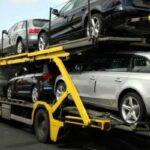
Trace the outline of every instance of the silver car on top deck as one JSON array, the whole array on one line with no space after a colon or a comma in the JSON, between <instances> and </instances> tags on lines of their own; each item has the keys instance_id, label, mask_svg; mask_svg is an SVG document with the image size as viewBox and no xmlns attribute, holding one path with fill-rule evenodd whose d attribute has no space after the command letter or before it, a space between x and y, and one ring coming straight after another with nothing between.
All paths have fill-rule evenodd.
<instances>
[{"instance_id":1,"label":"silver car on top deck","mask_svg":"<svg viewBox=\"0 0 150 150\"><path fill-rule=\"evenodd\" d=\"M3 52L8 54L17 53L19 54L24 52L28 49L27 48L30 50L38 50L38 40L39 34L41 30L41 29L45 24L49 22L49 20L41 19L29 19L31 20L27 20L21 21L13 25L8 31L6 30L4 30L2 31L4 36L3 43ZM27 43L27 39L28 37L28 41ZM2 41L1 42L2 44Z\"/></svg>"},{"instance_id":2,"label":"silver car on top deck","mask_svg":"<svg viewBox=\"0 0 150 150\"><path fill-rule=\"evenodd\" d=\"M124 121L128 124L134 124L138 122L145 121L146 115L150 115L150 52L126 52L128 53L107 54L103 54L98 57L97 55L95 60L92 56L93 60L88 63L84 63L78 67L77 71L71 73L71 77L84 103L88 103L88 104L97 106L111 110L119 111ZM62 76L58 76L55 83L55 93L57 100L66 89L66 87Z\"/></svg>"}]
</instances>

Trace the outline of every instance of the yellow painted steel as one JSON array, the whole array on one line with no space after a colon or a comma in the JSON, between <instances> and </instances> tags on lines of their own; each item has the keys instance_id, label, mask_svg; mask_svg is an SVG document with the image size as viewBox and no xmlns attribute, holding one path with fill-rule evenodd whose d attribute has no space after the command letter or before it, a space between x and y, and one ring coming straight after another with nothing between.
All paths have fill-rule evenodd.
<instances>
[{"instance_id":1,"label":"yellow painted steel","mask_svg":"<svg viewBox=\"0 0 150 150\"><path fill-rule=\"evenodd\" d=\"M150 22L150 16L149 14L148 19Z\"/></svg>"},{"instance_id":2,"label":"yellow painted steel","mask_svg":"<svg viewBox=\"0 0 150 150\"><path fill-rule=\"evenodd\" d=\"M45 106L43 107L47 110L49 117L50 131L49 135L50 133L50 137L51 141L52 141L56 142L57 140L58 135L60 128L64 126L64 122L59 121L53 118L52 107L48 104L46 102L36 101L38 102L34 103L33 107L32 116L32 123L34 126L34 121L36 113L35 114L36 110L40 107L38 106Z\"/></svg>"},{"instance_id":3,"label":"yellow painted steel","mask_svg":"<svg viewBox=\"0 0 150 150\"><path fill-rule=\"evenodd\" d=\"M72 81L70 76L61 60L58 58L54 58L53 60L56 64L60 71L62 76L64 79L67 89L68 93L70 93L70 95L71 95L74 102L78 110L81 117L82 118L85 125L86 126L88 126L90 123L90 119L85 109L85 107L84 107L79 95L78 92L73 83L73 81Z\"/></svg>"},{"instance_id":4,"label":"yellow painted steel","mask_svg":"<svg viewBox=\"0 0 150 150\"><path fill-rule=\"evenodd\" d=\"M52 113L54 113L62 103L67 96L68 96L68 92L65 92L59 99L57 102L58 103L54 103L56 104L52 107Z\"/></svg>"},{"instance_id":5,"label":"yellow painted steel","mask_svg":"<svg viewBox=\"0 0 150 150\"><path fill-rule=\"evenodd\" d=\"M104 130L105 126L104 128L105 123L111 124L112 123L108 120L94 120L90 119L84 106L81 100L77 90L68 73L61 59L59 58L64 58L69 56L70 54L64 51L63 46L58 46L60 47L56 47L41 51L31 53L27 53L0 58L0 66L18 64L27 62L31 62L41 60L47 60L45 59L51 60L56 64L59 69L61 74L64 79L67 89L66 91L54 105L52 106L46 103L47 102L38 101L33 105L32 118L32 123L34 126L34 121L36 113L36 110L42 107L43 108L47 110L49 116L50 130L50 137L51 141L57 141L58 133L61 127L64 127L64 123L69 123L83 126L84 127L88 126L101 129L102 130ZM68 95L72 95L71 96L75 104L80 115L80 117L71 116L67 116L65 121L63 122L58 120L54 118L54 114L55 112L60 106L64 101ZM78 122L82 120L82 123ZM73 119L71 120L68 119Z\"/></svg>"}]
</instances>

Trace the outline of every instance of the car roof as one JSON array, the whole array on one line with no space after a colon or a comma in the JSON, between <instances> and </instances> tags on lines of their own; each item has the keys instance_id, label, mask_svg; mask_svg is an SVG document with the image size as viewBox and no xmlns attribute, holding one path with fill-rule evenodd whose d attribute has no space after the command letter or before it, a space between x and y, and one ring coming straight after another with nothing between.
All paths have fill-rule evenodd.
<instances>
[{"instance_id":1,"label":"car roof","mask_svg":"<svg viewBox=\"0 0 150 150\"><path fill-rule=\"evenodd\" d=\"M124 52L118 51L114 51L116 52L109 52L103 53L107 55L107 54L110 55L136 55L145 57L149 59L150 59L150 52L142 51L122 51Z\"/></svg>"}]
</instances>

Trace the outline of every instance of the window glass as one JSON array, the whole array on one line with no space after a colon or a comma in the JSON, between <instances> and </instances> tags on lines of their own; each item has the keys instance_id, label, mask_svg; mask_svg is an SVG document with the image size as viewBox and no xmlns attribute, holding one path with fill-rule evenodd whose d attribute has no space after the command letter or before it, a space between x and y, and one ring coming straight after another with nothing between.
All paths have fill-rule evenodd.
<instances>
[{"instance_id":1,"label":"window glass","mask_svg":"<svg viewBox=\"0 0 150 150\"><path fill-rule=\"evenodd\" d=\"M10 28L8 32L11 33L12 33L17 26L17 24L14 25Z\"/></svg>"},{"instance_id":2,"label":"window glass","mask_svg":"<svg viewBox=\"0 0 150 150\"><path fill-rule=\"evenodd\" d=\"M50 21L46 20L39 20L35 19L37 20L33 20L33 26L36 27L42 27L47 23Z\"/></svg>"},{"instance_id":3,"label":"window glass","mask_svg":"<svg viewBox=\"0 0 150 150\"><path fill-rule=\"evenodd\" d=\"M84 6L88 4L88 0L78 0L77 4L77 8L78 7Z\"/></svg>"},{"instance_id":4,"label":"window glass","mask_svg":"<svg viewBox=\"0 0 150 150\"><path fill-rule=\"evenodd\" d=\"M24 21L22 25L21 29L26 29L26 22Z\"/></svg>"},{"instance_id":5,"label":"window glass","mask_svg":"<svg viewBox=\"0 0 150 150\"><path fill-rule=\"evenodd\" d=\"M132 71L135 72L144 72L142 73L146 72L144 73L150 73L150 61L147 59L143 57L137 56L133 58L133 62Z\"/></svg>"},{"instance_id":6,"label":"window glass","mask_svg":"<svg viewBox=\"0 0 150 150\"><path fill-rule=\"evenodd\" d=\"M109 56L105 56L98 58L100 59L96 59L93 63L92 61L92 64L86 66L86 64L84 70L87 71L104 71L119 72L124 72L128 71L130 59L129 56L123 55L123 58L121 55L113 56L107 55Z\"/></svg>"},{"instance_id":7,"label":"window glass","mask_svg":"<svg viewBox=\"0 0 150 150\"><path fill-rule=\"evenodd\" d=\"M14 29L16 30L14 31L22 29L23 23L24 22L19 22L17 26L18 27Z\"/></svg>"},{"instance_id":8,"label":"window glass","mask_svg":"<svg viewBox=\"0 0 150 150\"><path fill-rule=\"evenodd\" d=\"M72 0L70 1L64 6L60 12L60 14L63 14L73 9L75 5L76 1L77 0Z\"/></svg>"}]
</instances>

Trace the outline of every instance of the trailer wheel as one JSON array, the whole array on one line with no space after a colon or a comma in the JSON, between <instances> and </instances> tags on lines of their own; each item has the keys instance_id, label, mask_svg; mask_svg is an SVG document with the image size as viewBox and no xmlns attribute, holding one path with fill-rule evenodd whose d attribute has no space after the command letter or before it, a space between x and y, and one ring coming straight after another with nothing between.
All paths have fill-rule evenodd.
<instances>
[{"instance_id":1,"label":"trailer wheel","mask_svg":"<svg viewBox=\"0 0 150 150\"><path fill-rule=\"evenodd\" d=\"M50 129L49 120L48 113L45 111L47 110L41 109L39 110L38 110L37 114L36 112L34 127L35 133L38 140L43 143L47 143L49 141L50 135L49 137L50 133Z\"/></svg>"}]
</instances>

